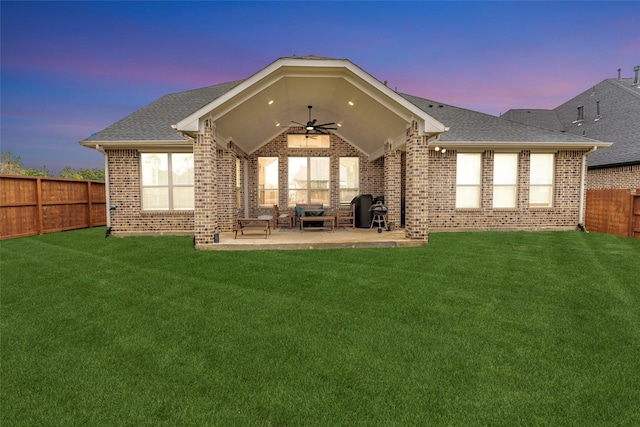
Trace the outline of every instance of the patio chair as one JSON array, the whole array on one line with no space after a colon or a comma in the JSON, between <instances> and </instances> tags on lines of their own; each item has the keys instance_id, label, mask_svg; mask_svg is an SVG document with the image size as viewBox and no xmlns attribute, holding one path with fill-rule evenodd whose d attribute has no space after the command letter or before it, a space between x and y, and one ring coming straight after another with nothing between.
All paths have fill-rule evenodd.
<instances>
[{"instance_id":1,"label":"patio chair","mask_svg":"<svg viewBox=\"0 0 640 427\"><path fill-rule=\"evenodd\" d=\"M355 204L351 203L348 209L345 208L341 209L339 208L335 210L336 216L336 227L344 226L348 227L355 228Z\"/></svg>"},{"instance_id":2,"label":"patio chair","mask_svg":"<svg viewBox=\"0 0 640 427\"><path fill-rule=\"evenodd\" d=\"M294 224L295 213L291 210L280 210L278 205L274 205L273 210L274 210L273 214L274 222L275 227L279 227L281 224L285 225L289 228L292 228Z\"/></svg>"}]
</instances>

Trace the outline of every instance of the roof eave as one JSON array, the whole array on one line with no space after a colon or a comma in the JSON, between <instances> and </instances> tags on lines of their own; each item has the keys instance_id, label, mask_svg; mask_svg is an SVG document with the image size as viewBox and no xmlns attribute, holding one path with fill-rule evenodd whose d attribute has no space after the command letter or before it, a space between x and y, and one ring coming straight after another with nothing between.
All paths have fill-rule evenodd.
<instances>
[{"instance_id":1,"label":"roof eave","mask_svg":"<svg viewBox=\"0 0 640 427\"><path fill-rule=\"evenodd\" d=\"M100 146L106 149L144 149L142 150L153 149L163 150L170 149L185 149L193 147L193 141L185 139L181 141L177 140L137 140L115 141L111 141L85 140L80 142L80 145L89 148L96 149Z\"/></svg>"},{"instance_id":2,"label":"roof eave","mask_svg":"<svg viewBox=\"0 0 640 427\"><path fill-rule=\"evenodd\" d=\"M440 147L450 149L460 149L477 150L481 151L489 149L498 150L511 150L515 149L520 150L525 149L548 150L588 150L594 147L601 148L609 147L613 144L609 142L594 141L576 142L557 142L535 141L531 142L515 141L441 141L440 140L429 143L430 148Z\"/></svg>"}]
</instances>

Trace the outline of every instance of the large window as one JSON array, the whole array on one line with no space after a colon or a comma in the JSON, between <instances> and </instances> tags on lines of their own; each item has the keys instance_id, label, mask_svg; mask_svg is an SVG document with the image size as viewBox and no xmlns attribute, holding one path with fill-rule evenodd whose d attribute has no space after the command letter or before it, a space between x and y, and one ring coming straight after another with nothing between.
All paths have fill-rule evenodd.
<instances>
[{"instance_id":1,"label":"large window","mask_svg":"<svg viewBox=\"0 0 640 427\"><path fill-rule=\"evenodd\" d=\"M164 210L194 210L194 162L192 153L141 153L142 209L151 211Z\"/></svg>"},{"instance_id":2,"label":"large window","mask_svg":"<svg viewBox=\"0 0 640 427\"><path fill-rule=\"evenodd\" d=\"M278 204L278 157L258 157L258 174L259 206L264 207L268 206L272 207L273 205Z\"/></svg>"},{"instance_id":3,"label":"large window","mask_svg":"<svg viewBox=\"0 0 640 427\"><path fill-rule=\"evenodd\" d=\"M495 153L494 158L493 191L493 208L515 208L517 203L517 187L518 165L518 154L511 154Z\"/></svg>"},{"instance_id":4,"label":"large window","mask_svg":"<svg viewBox=\"0 0 640 427\"><path fill-rule=\"evenodd\" d=\"M288 205L292 206L298 203L305 204L311 203L329 205L330 163L330 157L289 157L288 162Z\"/></svg>"},{"instance_id":5,"label":"large window","mask_svg":"<svg viewBox=\"0 0 640 427\"><path fill-rule=\"evenodd\" d=\"M530 154L530 207L553 207L553 189L554 167L554 154Z\"/></svg>"},{"instance_id":6,"label":"large window","mask_svg":"<svg viewBox=\"0 0 640 427\"><path fill-rule=\"evenodd\" d=\"M341 157L339 160L339 204L349 204L359 193L359 158L355 157Z\"/></svg>"},{"instance_id":7,"label":"large window","mask_svg":"<svg viewBox=\"0 0 640 427\"><path fill-rule=\"evenodd\" d=\"M481 197L481 153L457 153L456 178L456 208L479 208Z\"/></svg>"},{"instance_id":8,"label":"large window","mask_svg":"<svg viewBox=\"0 0 640 427\"><path fill-rule=\"evenodd\" d=\"M330 135L312 134L287 134L288 146L290 148L330 148Z\"/></svg>"}]
</instances>

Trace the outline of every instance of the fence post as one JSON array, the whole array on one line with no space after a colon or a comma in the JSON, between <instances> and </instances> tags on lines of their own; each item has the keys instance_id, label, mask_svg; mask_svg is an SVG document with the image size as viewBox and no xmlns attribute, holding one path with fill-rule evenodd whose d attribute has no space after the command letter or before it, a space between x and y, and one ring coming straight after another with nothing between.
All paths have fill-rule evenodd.
<instances>
[{"instance_id":1,"label":"fence post","mask_svg":"<svg viewBox=\"0 0 640 427\"><path fill-rule=\"evenodd\" d=\"M89 228L93 228L92 207L92 194L91 181L87 181L87 189L88 209L88 224Z\"/></svg>"},{"instance_id":2,"label":"fence post","mask_svg":"<svg viewBox=\"0 0 640 427\"><path fill-rule=\"evenodd\" d=\"M36 182L37 189L36 190L37 203L38 219L38 231L40 235L44 234L43 206L42 203L42 184L41 177L37 177Z\"/></svg>"}]
</instances>

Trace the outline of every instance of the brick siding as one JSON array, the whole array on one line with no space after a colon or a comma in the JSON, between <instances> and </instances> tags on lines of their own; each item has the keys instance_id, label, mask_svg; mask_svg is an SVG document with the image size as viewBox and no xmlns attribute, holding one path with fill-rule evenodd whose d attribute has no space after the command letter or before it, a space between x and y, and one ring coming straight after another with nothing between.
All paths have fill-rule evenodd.
<instances>
[{"instance_id":1,"label":"brick siding","mask_svg":"<svg viewBox=\"0 0 640 427\"><path fill-rule=\"evenodd\" d=\"M322 156L331 158L330 208L336 208L339 198L339 157L358 157L360 164L360 193L384 197L390 211L388 219L400 225L400 202L405 201L406 237L427 240L429 231L459 230L510 230L573 229L578 223L581 152L561 151L556 153L555 167L554 204L552 208L532 208L528 207L529 191L529 151L519 152L519 167L517 207L513 209L492 209L493 151L484 151L482 157L482 200L480 209L455 209L456 172L456 150L450 150L445 153L428 150L425 138L418 136L417 129L409 128L407 136L407 152L388 151L382 158L371 161L362 153L335 135L330 136L331 149L288 149L286 131L249 156L232 143L225 149L215 149L214 135L200 135L195 143L194 164L196 172L194 188L196 211L146 212L141 211L140 162L138 150L107 150L109 165L110 203L117 208L111 212L112 233L116 235L171 234L195 234L197 248L213 244L213 235L217 226L223 231L230 231L236 217L271 214L272 207L258 207L257 157L279 157L280 206L287 206L287 157L292 156ZM236 158L246 159L249 213L237 206L236 185ZM241 193L244 198L245 174L241 173ZM630 173L636 177L640 173L637 166ZM392 181L385 187L385 175ZM385 169L385 157L391 163ZM639 182L633 188L640 187Z\"/></svg>"},{"instance_id":2,"label":"brick siding","mask_svg":"<svg viewBox=\"0 0 640 427\"><path fill-rule=\"evenodd\" d=\"M560 151L555 154L555 166L553 208L529 208L529 151L520 151L519 156L519 171L516 209L496 209L492 208L493 186L493 151L485 151L482 155L482 181L481 188L482 200L480 209L455 209L456 173L456 150L449 150L445 153L431 151L429 156L430 210L429 222L431 231L458 230L510 230L575 229L578 222L579 209L580 167L583 152Z\"/></svg>"},{"instance_id":3,"label":"brick siding","mask_svg":"<svg viewBox=\"0 0 640 427\"><path fill-rule=\"evenodd\" d=\"M592 169L587 170L587 189L630 189L631 194L635 194L635 189L640 188L640 164L614 167Z\"/></svg>"},{"instance_id":4,"label":"brick siding","mask_svg":"<svg viewBox=\"0 0 640 427\"><path fill-rule=\"evenodd\" d=\"M138 150L120 150L106 150L108 157L110 198L110 205L116 208L110 212L112 232L113 236L126 236L150 234L158 235L169 234L193 234L193 211L162 212L142 211L141 206L140 161Z\"/></svg>"},{"instance_id":5,"label":"brick siding","mask_svg":"<svg viewBox=\"0 0 640 427\"><path fill-rule=\"evenodd\" d=\"M405 234L408 239L415 239L428 240L429 226L429 197L431 193L430 180L429 173L431 168L428 145L426 138L418 136L418 125L414 120L407 132L406 178L405 221Z\"/></svg>"},{"instance_id":6,"label":"brick siding","mask_svg":"<svg viewBox=\"0 0 640 427\"><path fill-rule=\"evenodd\" d=\"M385 204L388 208L387 222L396 225L400 225L401 204L402 190L402 156L400 151L391 149L390 144L387 144L385 148L384 161L384 188Z\"/></svg>"}]
</instances>

